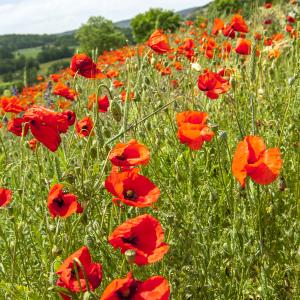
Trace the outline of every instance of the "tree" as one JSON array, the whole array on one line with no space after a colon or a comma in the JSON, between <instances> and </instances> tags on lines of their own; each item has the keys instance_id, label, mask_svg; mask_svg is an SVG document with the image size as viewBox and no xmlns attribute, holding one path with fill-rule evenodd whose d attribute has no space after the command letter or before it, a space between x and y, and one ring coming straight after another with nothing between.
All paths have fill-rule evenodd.
<instances>
[{"instance_id":1,"label":"tree","mask_svg":"<svg viewBox=\"0 0 300 300\"><path fill-rule=\"evenodd\" d=\"M113 22L104 18L100 16L98 17L90 17L85 25L84 23L76 33L75 37L79 42L81 50L89 54L93 49L98 49L99 54L106 50L110 50L112 48L117 48L126 45L126 39L123 33L114 26Z\"/></svg>"},{"instance_id":2,"label":"tree","mask_svg":"<svg viewBox=\"0 0 300 300\"><path fill-rule=\"evenodd\" d=\"M272 2L272 0L267 1L263 0L255 0L257 1L249 0L216 0L210 4L209 9L209 13L215 15L220 16L220 14L226 14L226 15L235 13L242 9L244 17L245 16L249 16L247 15L251 14L252 10L266 2Z\"/></svg>"},{"instance_id":3,"label":"tree","mask_svg":"<svg viewBox=\"0 0 300 300\"><path fill-rule=\"evenodd\" d=\"M143 42L147 40L151 34L155 29L160 29L174 31L179 27L180 20L180 16L172 11L168 10L158 9L151 9L146 12L139 14L131 20L131 26L133 30L133 35L136 42Z\"/></svg>"}]
</instances>

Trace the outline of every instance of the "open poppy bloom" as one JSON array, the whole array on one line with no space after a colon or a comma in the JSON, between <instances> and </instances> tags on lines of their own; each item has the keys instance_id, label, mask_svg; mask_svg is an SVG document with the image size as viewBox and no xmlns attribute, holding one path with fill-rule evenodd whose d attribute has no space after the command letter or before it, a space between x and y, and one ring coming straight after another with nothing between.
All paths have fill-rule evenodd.
<instances>
[{"instance_id":1,"label":"open poppy bloom","mask_svg":"<svg viewBox=\"0 0 300 300\"><path fill-rule=\"evenodd\" d=\"M248 33L249 31L248 27L243 17L244 16L238 15L240 14L235 14L232 18L230 24L235 32Z\"/></svg>"},{"instance_id":2,"label":"open poppy bloom","mask_svg":"<svg viewBox=\"0 0 300 300\"><path fill-rule=\"evenodd\" d=\"M87 279L89 287L91 291L95 290L100 284L102 279L102 267L100 263L93 263L88 248L84 246L78 250L67 258L55 273L59 275L56 285L67 289L73 293L77 293L82 290L83 292L87 291L87 284L86 280ZM69 297L61 294L64 299L72 299ZM75 264L77 270L78 276L78 280L77 278L75 268ZM80 262L82 266L75 260L76 259ZM86 274L86 278L85 280L84 272ZM84 271L82 269L83 266Z\"/></svg>"},{"instance_id":3,"label":"open poppy bloom","mask_svg":"<svg viewBox=\"0 0 300 300\"><path fill-rule=\"evenodd\" d=\"M154 276L144 281L141 281L134 279L130 271L125 278L113 280L106 288L101 296L100 300L122 300L126 299L131 300L168 300L170 293L170 288L168 282L164 277L160 276Z\"/></svg>"},{"instance_id":4,"label":"open poppy bloom","mask_svg":"<svg viewBox=\"0 0 300 300\"><path fill-rule=\"evenodd\" d=\"M53 93L54 95L61 96L69 100L73 101L77 95L76 91L72 89L71 89L66 85L60 82L59 81L55 87L54 86Z\"/></svg>"},{"instance_id":5,"label":"open poppy bloom","mask_svg":"<svg viewBox=\"0 0 300 300\"><path fill-rule=\"evenodd\" d=\"M251 41L247 40L248 39L239 38L237 41L235 50L236 52L237 53L243 55L249 55L251 52Z\"/></svg>"},{"instance_id":6,"label":"open poppy bloom","mask_svg":"<svg viewBox=\"0 0 300 300\"><path fill-rule=\"evenodd\" d=\"M229 82L217 73L216 73L206 70L204 74L200 75L198 79L198 86L200 90L206 92L206 96L210 98L211 99L218 99L220 94L226 93L230 88L230 86Z\"/></svg>"},{"instance_id":7,"label":"open poppy bloom","mask_svg":"<svg viewBox=\"0 0 300 300\"><path fill-rule=\"evenodd\" d=\"M98 111L103 113L107 112L110 105L109 100L107 95L102 96L104 97L98 97L98 101L97 106L98 104ZM96 101L96 94L94 93L88 97L89 101L88 104L88 108L91 109L93 105Z\"/></svg>"},{"instance_id":8,"label":"open poppy bloom","mask_svg":"<svg viewBox=\"0 0 300 300\"><path fill-rule=\"evenodd\" d=\"M280 170L282 166L282 161L280 155L280 150L277 148L271 148L267 150L262 138L258 136L246 136L242 142L239 142L233 158L232 166L232 170L233 174L237 179L240 183L243 188L245 187L246 177L249 176L258 184L266 185L271 183L278 177Z\"/></svg>"},{"instance_id":9,"label":"open poppy bloom","mask_svg":"<svg viewBox=\"0 0 300 300\"><path fill-rule=\"evenodd\" d=\"M76 213L81 213L83 212L83 208L81 206L77 201L77 197L76 195L67 193L63 191L63 185L61 184L55 184L51 189L48 195L48 208L52 218L54 218L58 216L65 218L69 217L71 214Z\"/></svg>"},{"instance_id":10,"label":"open poppy bloom","mask_svg":"<svg viewBox=\"0 0 300 300\"><path fill-rule=\"evenodd\" d=\"M121 252L124 253L128 250L134 250L136 255L135 256L135 263L138 265L143 265L153 263L162 259L164 255L168 252L169 248L168 244L164 243L164 234L160 222L150 215L146 214L128 220L116 228L113 232L108 238L109 242L115 249L120 248Z\"/></svg>"},{"instance_id":11,"label":"open poppy bloom","mask_svg":"<svg viewBox=\"0 0 300 300\"><path fill-rule=\"evenodd\" d=\"M19 113L26 110L27 106L23 104L22 103L21 101L17 96L7 97L4 96L0 98L0 109L1 107L4 112L9 112L18 114Z\"/></svg>"},{"instance_id":12,"label":"open poppy bloom","mask_svg":"<svg viewBox=\"0 0 300 300\"><path fill-rule=\"evenodd\" d=\"M32 133L36 139L44 145L51 151L56 151L61 142L60 133L66 133L69 127L70 122L68 118L68 114L55 112L47 108L40 106L33 106L25 112L22 119L24 123L29 123L29 127Z\"/></svg>"},{"instance_id":13,"label":"open poppy bloom","mask_svg":"<svg viewBox=\"0 0 300 300\"><path fill-rule=\"evenodd\" d=\"M147 45L154 51L161 54L165 53L170 51L170 47L169 45L167 36L161 31L159 30L155 30L151 35L148 40Z\"/></svg>"},{"instance_id":14,"label":"open poppy bloom","mask_svg":"<svg viewBox=\"0 0 300 300\"><path fill-rule=\"evenodd\" d=\"M141 207L145 207L150 206L157 201L160 195L160 191L158 187L146 177L141 175L134 169L127 170L119 173L116 167L112 169L112 171L108 177L105 182L105 186L108 191L116 197L112 201L117 204L117 201L120 201L125 204L130 206Z\"/></svg>"},{"instance_id":15,"label":"open poppy bloom","mask_svg":"<svg viewBox=\"0 0 300 300\"><path fill-rule=\"evenodd\" d=\"M110 153L109 158L112 164L116 166L130 167L132 166L141 165L147 165L150 159L150 153L147 147L142 144L138 143L136 140L132 139L127 143L120 143L116 145L115 146Z\"/></svg>"},{"instance_id":16,"label":"open poppy bloom","mask_svg":"<svg viewBox=\"0 0 300 300\"><path fill-rule=\"evenodd\" d=\"M75 127L76 129L77 135L81 137L86 137L92 134L93 126L94 126L93 122L91 118L87 116L88 117L85 117L81 120L77 122Z\"/></svg>"},{"instance_id":17,"label":"open poppy bloom","mask_svg":"<svg viewBox=\"0 0 300 300\"><path fill-rule=\"evenodd\" d=\"M206 141L210 141L213 137L214 133L206 123L208 117L207 113L203 112L191 111L187 111L185 112L181 112L176 115L176 119L178 127L178 132L177 134L179 139L182 144L187 144L190 148L194 150L198 150L202 148L203 143Z\"/></svg>"},{"instance_id":18,"label":"open poppy bloom","mask_svg":"<svg viewBox=\"0 0 300 300\"><path fill-rule=\"evenodd\" d=\"M224 23L222 19L216 18L214 20L214 25L212 29L212 33L213 35L217 35L219 31L223 29L224 27Z\"/></svg>"},{"instance_id":19,"label":"open poppy bloom","mask_svg":"<svg viewBox=\"0 0 300 300\"><path fill-rule=\"evenodd\" d=\"M12 197L12 191L8 189L0 188L0 207L4 207L8 205L11 201Z\"/></svg>"},{"instance_id":20,"label":"open poppy bloom","mask_svg":"<svg viewBox=\"0 0 300 300\"><path fill-rule=\"evenodd\" d=\"M93 61L88 55L84 54L76 54L72 57L71 61L70 68L75 74L76 72L80 75L87 78L94 78L96 77L97 69L96 65Z\"/></svg>"}]
</instances>

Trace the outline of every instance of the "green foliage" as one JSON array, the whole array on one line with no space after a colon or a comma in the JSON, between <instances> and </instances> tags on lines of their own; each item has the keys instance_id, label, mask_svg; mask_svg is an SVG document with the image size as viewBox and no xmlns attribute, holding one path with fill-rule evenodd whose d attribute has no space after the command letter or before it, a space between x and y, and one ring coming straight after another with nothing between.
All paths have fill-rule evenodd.
<instances>
[{"instance_id":1,"label":"green foliage","mask_svg":"<svg viewBox=\"0 0 300 300\"><path fill-rule=\"evenodd\" d=\"M42 48L41 52L39 52L37 56L37 60L41 63L47 62L63 58L71 57L74 53L74 52L71 48L65 47L57 47L51 46L53 47L48 46L43 48Z\"/></svg>"},{"instance_id":2,"label":"green foliage","mask_svg":"<svg viewBox=\"0 0 300 300\"><path fill-rule=\"evenodd\" d=\"M57 46L71 46L76 44L74 33L70 32L65 34L50 34L52 35L44 34L41 35L37 34L16 34L0 35L0 46L14 50L22 49L31 48L53 44Z\"/></svg>"},{"instance_id":3,"label":"green foliage","mask_svg":"<svg viewBox=\"0 0 300 300\"><path fill-rule=\"evenodd\" d=\"M106 50L109 50L113 48L117 48L126 45L126 40L125 35L118 29L114 26L113 22L104 18L100 16L98 17L90 17L86 24L82 25L76 33L76 38L79 42L81 50L85 52L90 53L94 49L98 49L99 54Z\"/></svg>"},{"instance_id":4,"label":"green foliage","mask_svg":"<svg viewBox=\"0 0 300 300\"><path fill-rule=\"evenodd\" d=\"M50 65L47 70L47 75L54 74L52 73L57 73L59 71L68 67L69 67L70 63L69 59L68 61L64 60L60 60L62 61L58 61L51 64Z\"/></svg>"},{"instance_id":5,"label":"green foliage","mask_svg":"<svg viewBox=\"0 0 300 300\"><path fill-rule=\"evenodd\" d=\"M216 15L224 14L226 15L238 12L241 8L244 13L244 15L250 13L251 9L263 4L266 1L262 0L255 0L257 1L249 0L214 0L209 7L209 13L212 14L212 13Z\"/></svg>"},{"instance_id":6,"label":"green foliage","mask_svg":"<svg viewBox=\"0 0 300 300\"><path fill-rule=\"evenodd\" d=\"M180 17L179 15L174 13L173 11L160 9L151 9L146 12L139 14L131 20L131 25L133 32L134 40L137 42L142 42L148 39L151 34L154 30L158 28L160 29L174 31L179 27Z\"/></svg>"}]
</instances>

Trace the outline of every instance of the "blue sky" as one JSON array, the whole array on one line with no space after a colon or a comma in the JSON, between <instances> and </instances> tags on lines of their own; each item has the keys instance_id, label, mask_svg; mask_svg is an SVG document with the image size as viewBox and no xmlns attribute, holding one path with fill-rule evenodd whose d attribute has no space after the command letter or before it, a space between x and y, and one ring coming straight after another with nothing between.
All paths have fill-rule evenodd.
<instances>
[{"instance_id":1,"label":"blue sky","mask_svg":"<svg viewBox=\"0 0 300 300\"><path fill-rule=\"evenodd\" d=\"M160 7L168 9L177 10L203 5L211 1L209 0L126 0L36 0L0 0L0 34L17 33L58 33L78 28L81 24L85 23L90 16L101 15L114 21L118 21L131 18L137 14L145 11L151 7Z\"/></svg>"}]
</instances>

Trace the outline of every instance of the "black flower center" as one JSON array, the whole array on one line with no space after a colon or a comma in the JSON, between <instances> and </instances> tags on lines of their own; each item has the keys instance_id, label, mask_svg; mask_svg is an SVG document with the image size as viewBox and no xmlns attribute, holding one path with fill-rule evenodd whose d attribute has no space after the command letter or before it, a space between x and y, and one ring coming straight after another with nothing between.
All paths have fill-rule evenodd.
<instances>
[{"instance_id":1,"label":"black flower center","mask_svg":"<svg viewBox=\"0 0 300 300\"><path fill-rule=\"evenodd\" d=\"M126 243L133 245L136 245L138 241L138 238L136 236L132 236L127 238L123 237L122 236L122 240L125 244Z\"/></svg>"},{"instance_id":2,"label":"black flower center","mask_svg":"<svg viewBox=\"0 0 300 300\"><path fill-rule=\"evenodd\" d=\"M132 190L128 190L124 192L124 198L128 200L136 200L137 198L137 194Z\"/></svg>"},{"instance_id":3,"label":"black flower center","mask_svg":"<svg viewBox=\"0 0 300 300\"><path fill-rule=\"evenodd\" d=\"M62 198L57 198L55 200L54 198L54 202L59 206L57 207L62 208L64 206L64 202Z\"/></svg>"},{"instance_id":4,"label":"black flower center","mask_svg":"<svg viewBox=\"0 0 300 300\"><path fill-rule=\"evenodd\" d=\"M127 160L126 159L125 155L124 154L120 154L122 155L116 156L116 159L123 161Z\"/></svg>"}]
</instances>

